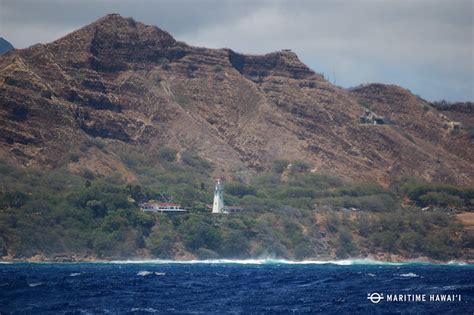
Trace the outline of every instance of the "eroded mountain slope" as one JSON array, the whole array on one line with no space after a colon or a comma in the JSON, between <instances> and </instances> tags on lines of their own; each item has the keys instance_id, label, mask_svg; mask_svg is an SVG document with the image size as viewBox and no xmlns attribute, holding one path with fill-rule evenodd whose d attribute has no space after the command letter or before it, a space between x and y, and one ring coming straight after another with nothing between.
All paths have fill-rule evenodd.
<instances>
[{"instance_id":1,"label":"eroded mountain slope","mask_svg":"<svg viewBox=\"0 0 474 315\"><path fill-rule=\"evenodd\" d=\"M368 179L386 183L406 175L422 177L427 180L466 184L474 183L472 141L464 131L451 132L448 121L425 101L398 87L381 85L370 85L350 91L334 86L303 64L292 51L284 51L258 56L243 55L228 49L210 49L193 47L177 41L166 32L118 15L109 15L52 43L12 51L0 56L0 149L3 156L22 164L55 167L64 165L73 170L88 168L101 175L117 170L130 180L135 177L120 160L119 153L125 146L141 152L154 151L164 146L195 152L215 166L215 175L247 177L269 168L275 159L305 160L318 172L329 173L356 180ZM389 124L381 125L360 124L360 116L367 108L386 118ZM101 138L106 149L83 144ZM71 159L71 151L78 155Z\"/></svg>"}]
</instances>

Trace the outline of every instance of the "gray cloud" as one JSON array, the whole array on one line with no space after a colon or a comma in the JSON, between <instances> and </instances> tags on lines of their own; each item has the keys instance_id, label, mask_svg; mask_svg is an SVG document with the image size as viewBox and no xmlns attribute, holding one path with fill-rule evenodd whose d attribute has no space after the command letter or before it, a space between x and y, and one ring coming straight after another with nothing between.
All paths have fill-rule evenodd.
<instances>
[{"instance_id":1,"label":"gray cloud","mask_svg":"<svg viewBox=\"0 0 474 315\"><path fill-rule=\"evenodd\" d=\"M40 42L49 42L108 13L116 12L165 29L178 39L193 45L211 47L228 47L238 51L257 54L288 48L294 50L306 64L318 72L324 72L332 81L335 71L337 84L347 87L366 82L381 82L399 84L428 99L474 100L474 69L473 2L469 0L444 1L440 0L358 1L354 0L312 1L281 1L165 0L161 1L131 0L88 0L84 1L70 0L23 1L0 0L0 35L8 39L17 47L24 47Z\"/></svg>"}]
</instances>

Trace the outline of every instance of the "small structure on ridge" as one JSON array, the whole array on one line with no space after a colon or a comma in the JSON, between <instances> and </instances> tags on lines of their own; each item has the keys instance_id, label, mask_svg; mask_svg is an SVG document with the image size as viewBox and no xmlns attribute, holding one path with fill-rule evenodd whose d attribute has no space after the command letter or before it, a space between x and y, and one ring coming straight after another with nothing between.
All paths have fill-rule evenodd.
<instances>
[{"instance_id":1,"label":"small structure on ridge","mask_svg":"<svg viewBox=\"0 0 474 315\"><path fill-rule=\"evenodd\" d=\"M360 122L363 124L367 124L380 125L385 124L385 120L384 117L376 115L375 113L368 109L366 109L364 113L360 116Z\"/></svg>"}]
</instances>

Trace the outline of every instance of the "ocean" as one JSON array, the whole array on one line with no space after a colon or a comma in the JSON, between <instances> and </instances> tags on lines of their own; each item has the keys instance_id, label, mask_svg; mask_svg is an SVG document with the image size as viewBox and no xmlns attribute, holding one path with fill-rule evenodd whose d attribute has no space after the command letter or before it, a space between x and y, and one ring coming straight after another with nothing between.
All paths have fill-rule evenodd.
<instances>
[{"instance_id":1,"label":"ocean","mask_svg":"<svg viewBox=\"0 0 474 315\"><path fill-rule=\"evenodd\" d=\"M248 260L244 261L217 260L211 261L176 262L168 261L122 261L102 263L0 263L0 314L243 314L406 314L474 314L474 265L454 263L441 265L424 263L383 263L366 260L352 260L328 262L293 262L278 260Z\"/></svg>"}]
</instances>

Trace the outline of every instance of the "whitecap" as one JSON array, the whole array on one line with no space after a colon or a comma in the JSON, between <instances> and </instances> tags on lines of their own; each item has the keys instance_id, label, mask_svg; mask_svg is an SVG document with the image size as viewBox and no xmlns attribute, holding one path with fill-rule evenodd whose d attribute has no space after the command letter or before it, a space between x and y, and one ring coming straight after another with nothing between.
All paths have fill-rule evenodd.
<instances>
[{"instance_id":1,"label":"whitecap","mask_svg":"<svg viewBox=\"0 0 474 315\"><path fill-rule=\"evenodd\" d=\"M45 284L42 282L39 282L35 283L28 283L29 287L35 287Z\"/></svg>"},{"instance_id":2,"label":"whitecap","mask_svg":"<svg viewBox=\"0 0 474 315\"><path fill-rule=\"evenodd\" d=\"M75 277L80 275L83 273L72 273L68 276L73 277Z\"/></svg>"},{"instance_id":3,"label":"whitecap","mask_svg":"<svg viewBox=\"0 0 474 315\"><path fill-rule=\"evenodd\" d=\"M167 274L164 272L153 272L145 270L142 270L137 273L138 276L148 276L150 275L163 276Z\"/></svg>"},{"instance_id":4,"label":"whitecap","mask_svg":"<svg viewBox=\"0 0 474 315\"><path fill-rule=\"evenodd\" d=\"M159 311L150 307L146 308L133 308L132 307L131 312L137 312L142 313L140 312L151 313L155 313L159 312Z\"/></svg>"},{"instance_id":5,"label":"whitecap","mask_svg":"<svg viewBox=\"0 0 474 315\"><path fill-rule=\"evenodd\" d=\"M215 275L222 277L228 277L230 276L225 274L219 273L215 273Z\"/></svg>"},{"instance_id":6,"label":"whitecap","mask_svg":"<svg viewBox=\"0 0 474 315\"><path fill-rule=\"evenodd\" d=\"M376 275L372 273L368 273L367 275L371 277L375 277Z\"/></svg>"},{"instance_id":7,"label":"whitecap","mask_svg":"<svg viewBox=\"0 0 474 315\"><path fill-rule=\"evenodd\" d=\"M441 287L442 290L455 290L460 288L461 286L452 285L449 285Z\"/></svg>"},{"instance_id":8,"label":"whitecap","mask_svg":"<svg viewBox=\"0 0 474 315\"><path fill-rule=\"evenodd\" d=\"M410 272L408 273L400 274L401 277L405 277L410 278L418 277L420 276L414 273Z\"/></svg>"}]
</instances>

